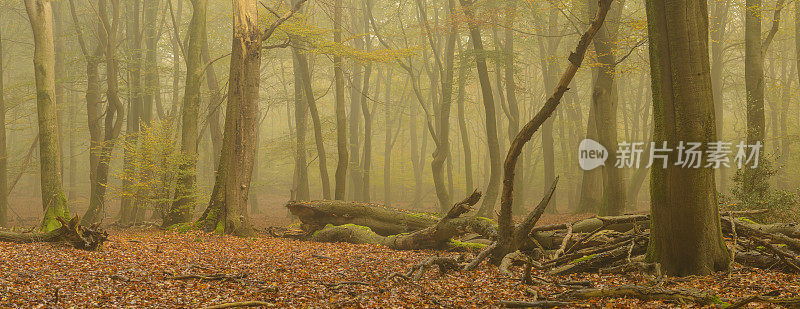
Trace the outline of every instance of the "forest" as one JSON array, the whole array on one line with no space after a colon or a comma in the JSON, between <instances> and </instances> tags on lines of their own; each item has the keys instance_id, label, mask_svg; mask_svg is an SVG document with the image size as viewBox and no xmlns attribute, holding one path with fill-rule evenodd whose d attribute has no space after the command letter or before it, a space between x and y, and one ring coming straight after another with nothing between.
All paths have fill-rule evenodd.
<instances>
[{"instance_id":1,"label":"forest","mask_svg":"<svg viewBox=\"0 0 800 309\"><path fill-rule=\"evenodd\" d=\"M795 308L800 308L800 160L790 153L800 145L800 0L0 0L0 308Z\"/></svg>"}]
</instances>

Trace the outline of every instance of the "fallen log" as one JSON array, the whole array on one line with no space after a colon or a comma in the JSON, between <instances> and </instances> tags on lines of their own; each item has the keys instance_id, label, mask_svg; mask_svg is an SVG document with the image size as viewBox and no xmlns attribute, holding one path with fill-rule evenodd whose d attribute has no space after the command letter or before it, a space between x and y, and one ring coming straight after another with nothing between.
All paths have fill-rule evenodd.
<instances>
[{"instance_id":1,"label":"fallen log","mask_svg":"<svg viewBox=\"0 0 800 309\"><path fill-rule=\"evenodd\" d=\"M788 308L800 308L800 297L788 298L773 298L765 296L759 296L750 296L736 302L725 308L733 309L737 308L741 308L751 303L764 303L777 305Z\"/></svg>"},{"instance_id":2,"label":"fallen log","mask_svg":"<svg viewBox=\"0 0 800 309\"><path fill-rule=\"evenodd\" d=\"M493 230L493 225L485 220L470 218L461 218L460 216L470 211L472 206L482 197L480 192L475 191L469 197L454 205L447 215L435 224L426 228L414 232L387 236L380 235L367 226L348 224L336 226L329 224L310 235L309 240L321 242L344 242L358 244L379 244L397 250L438 249L444 249L452 245L451 238L471 232L480 234L484 234Z\"/></svg>"},{"instance_id":3,"label":"fallen log","mask_svg":"<svg viewBox=\"0 0 800 309\"><path fill-rule=\"evenodd\" d=\"M783 262L783 260L772 255L762 254L758 252L750 251L748 252L737 252L735 256L735 262L748 267L778 271L788 273L793 273L797 271L789 265Z\"/></svg>"},{"instance_id":4,"label":"fallen log","mask_svg":"<svg viewBox=\"0 0 800 309\"><path fill-rule=\"evenodd\" d=\"M628 259L631 257L643 254L646 250L648 242L646 238L639 238L631 241L631 244L619 247L609 251L586 256L574 260L564 265L551 269L547 274L554 275L563 275L581 272L598 271L599 269L609 267L616 262Z\"/></svg>"},{"instance_id":5,"label":"fallen log","mask_svg":"<svg viewBox=\"0 0 800 309\"><path fill-rule=\"evenodd\" d=\"M307 232L312 233L322 229L328 225L340 226L350 224L368 227L376 234L386 236L417 231L433 225L440 219L433 215L424 213L415 213L399 210L390 209L378 204L328 200L322 201L290 201L286 205L289 211L300 219L302 223L301 227Z\"/></svg>"},{"instance_id":6,"label":"fallen log","mask_svg":"<svg viewBox=\"0 0 800 309\"><path fill-rule=\"evenodd\" d=\"M528 302L524 301L500 301L500 305L507 308L544 308L567 307L573 304L568 302L554 301L532 301Z\"/></svg>"},{"instance_id":7,"label":"fallen log","mask_svg":"<svg viewBox=\"0 0 800 309\"><path fill-rule=\"evenodd\" d=\"M676 302L681 304L694 303L702 305L725 304L720 298L712 294L704 292L688 289L678 289L674 290L657 287L649 287L630 285L623 285L623 286L603 288L594 288L575 290L564 293L560 298L581 300L603 298L634 298L645 301L663 301Z\"/></svg>"},{"instance_id":8,"label":"fallen log","mask_svg":"<svg viewBox=\"0 0 800 309\"><path fill-rule=\"evenodd\" d=\"M784 244L796 252L800 253L800 239L789 236L779 232L769 232L770 230L775 231L788 231L784 229L787 225L783 224L775 225L762 225L737 219L733 220L724 216L722 219L722 228L724 233L731 233L735 230L741 236L764 238L780 243ZM783 226L780 228L774 228L777 226ZM732 226L733 223L736 226Z\"/></svg>"},{"instance_id":9,"label":"fallen log","mask_svg":"<svg viewBox=\"0 0 800 309\"><path fill-rule=\"evenodd\" d=\"M60 217L55 218L63 225L55 230L43 233L28 233L0 232L0 241L16 243L35 243L39 242L56 243L65 243L71 245L77 249L92 251L99 249L108 238L108 233L101 229L97 224L87 227L81 226L79 215L68 221Z\"/></svg>"}]
</instances>

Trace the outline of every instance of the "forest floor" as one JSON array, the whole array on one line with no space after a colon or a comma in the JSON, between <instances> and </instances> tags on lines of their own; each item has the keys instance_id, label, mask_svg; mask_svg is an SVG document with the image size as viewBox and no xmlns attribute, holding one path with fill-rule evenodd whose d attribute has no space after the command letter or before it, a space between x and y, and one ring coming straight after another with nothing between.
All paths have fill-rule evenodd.
<instances>
[{"instance_id":1,"label":"forest floor","mask_svg":"<svg viewBox=\"0 0 800 309\"><path fill-rule=\"evenodd\" d=\"M498 307L503 300L530 301L535 293L543 297L553 297L568 289L552 285L524 285L520 284L521 269L514 268L515 278L502 277L496 267L483 265L477 271L453 272L441 276L436 268L429 271L418 282L390 276L394 273L405 273L409 268L431 256L458 256L453 252L417 251L394 251L381 246L319 243L268 237L240 238L195 232L179 233L145 229L111 230L110 239L100 252L89 252L48 244L21 244L0 243L0 308L196 308L238 301L264 301L279 307L347 307L383 308L392 307ZM793 275L739 267L728 277L726 273L707 277L668 278L662 283L664 288L688 288L711 292L723 299L735 300L747 296L771 293L785 297L796 296L800 291L800 277ZM548 279L592 281L597 288L629 284L652 285L639 275L614 275L580 274ZM575 307L654 308L688 306L630 299L604 299L576 303ZM562 221L563 217L551 216L545 221ZM749 308L764 308L764 305L751 304Z\"/></svg>"}]
</instances>

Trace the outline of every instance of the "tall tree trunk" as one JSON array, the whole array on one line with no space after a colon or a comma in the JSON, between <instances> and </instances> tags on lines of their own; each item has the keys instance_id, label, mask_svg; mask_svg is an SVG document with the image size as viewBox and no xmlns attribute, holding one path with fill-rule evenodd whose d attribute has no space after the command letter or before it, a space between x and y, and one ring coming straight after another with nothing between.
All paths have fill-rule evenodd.
<instances>
[{"instance_id":1,"label":"tall tree trunk","mask_svg":"<svg viewBox=\"0 0 800 309\"><path fill-rule=\"evenodd\" d=\"M334 200L342 200L345 198L347 169L348 164L347 133L347 117L345 107L345 97L344 76L342 68L342 57L337 54L333 58L333 62L335 85L335 105L338 159L335 174L335 185ZM341 31L342 33L342 0L335 0L334 9L334 28L333 35L335 44L341 44L342 40Z\"/></svg>"},{"instance_id":2,"label":"tall tree trunk","mask_svg":"<svg viewBox=\"0 0 800 309\"><path fill-rule=\"evenodd\" d=\"M172 94L172 105L169 112L165 116L169 117L173 122L176 117L174 111L176 111L179 104L180 95L179 92L180 88L181 66L180 58L184 56L182 47L181 46L181 41L179 25L176 21L180 21L182 18L183 12L183 0L178 0L175 12L172 12L172 2L176 0L167 0L170 8L171 19L173 20L173 31L171 32L172 40L171 44L173 57L172 61L173 65Z\"/></svg>"},{"instance_id":3,"label":"tall tree trunk","mask_svg":"<svg viewBox=\"0 0 800 309\"><path fill-rule=\"evenodd\" d=\"M141 103L139 113L140 125L147 128L151 128L153 119L153 109L160 89L158 75L158 46L159 34L157 33L159 0L143 0L143 15L142 19L143 23L142 40L144 44L144 56L140 65L140 71L142 76ZM146 166L140 170L139 178L145 181L149 181L155 175L154 166ZM163 206L163 203L158 203L150 205L153 210L151 218L161 220L166 210ZM147 186L142 186L137 195L141 197L154 195L148 191ZM140 199L138 207L140 208L138 219L143 219L144 211L140 211L148 201ZM144 151L145 144L142 141L139 152Z\"/></svg>"},{"instance_id":4,"label":"tall tree trunk","mask_svg":"<svg viewBox=\"0 0 800 309\"><path fill-rule=\"evenodd\" d=\"M351 199L356 201L361 200L362 187L360 166L359 161L359 135L361 122L361 109L360 100L362 96L360 92L362 89L362 71L363 67L358 60L354 60L351 76L350 91L350 106L349 141L349 157L350 180L351 188L350 193ZM358 5L354 3L351 8L351 22L356 33L360 33L366 29L362 29L362 24L357 18L356 14ZM364 47L364 40L362 36L357 36L354 40L354 48L361 51Z\"/></svg>"},{"instance_id":5,"label":"tall tree trunk","mask_svg":"<svg viewBox=\"0 0 800 309\"><path fill-rule=\"evenodd\" d=\"M431 167L435 189L441 212L446 213L451 207L451 193L445 185L444 180L444 162L449 159L450 151L450 114L452 102L454 71L455 45L456 37L458 34L456 23L448 32L445 44L444 57L444 75L441 81L441 100L436 117L437 132L436 133L436 147L433 153L433 158L431 162ZM455 20L456 5L454 0L448 0L448 14L454 17L447 20ZM420 11L424 13L424 8L420 7Z\"/></svg>"},{"instance_id":6,"label":"tall tree trunk","mask_svg":"<svg viewBox=\"0 0 800 309\"><path fill-rule=\"evenodd\" d=\"M536 207L534 211L529 214L521 224L515 225L512 218L514 193L513 185L518 160L523 148L533 135L552 115L560 103L564 94L569 88L570 84L584 59L587 50L593 38L604 22L606 15L613 0L601 0L598 5L598 9L588 29L581 35L574 52L570 53L569 59L570 63L562 74L558 83L554 86L552 94L538 112L523 127L510 145L503 167L503 189L501 197L501 206L498 218L498 241L491 254L493 262L498 263L509 253L519 250L528 240L532 226L536 223L549 203L556 188L558 179L553 179L551 187L546 191L542 200Z\"/></svg>"},{"instance_id":7,"label":"tall tree trunk","mask_svg":"<svg viewBox=\"0 0 800 309\"><path fill-rule=\"evenodd\" d=\"M728 14L731 0L713 1L710 24L711 50L711 77L713 89L713 95L717 103L715 106L715 115L717 136L719 140L725 140L724 127L724 82L723 78L724 58L724 41L727 30ZM718 186L717 190L721 192L727 192L729 176L728 168L721 166L717 170Z\"/></svg>"},{"instance_id":8,"label":"tall tree trunk","mask_svg":"<svg viewBox=\"0 0 800 309\"><path fill-rule=\"evenodd\" d=\"M116 58L117 34L119 19L119 0L110 0L112 16L109 20L107 9L109 0L99 0L97 6L100 17L97 27L100 34L100 47L106 67L106 79L107 83L106 96L107 105L103 128L102 141L99 145L98 162L97 161L95 188L92 192L89 208L83 218L81 223L85 225L101 221L105 214L105 195L109 172L111 156L118 136L119 137L124 119L124 108L119 96L118 74L119 74L118 62ZM97 115L98 119L90 119L90 122L99 120L102 115ZM87 104L89 104L89 94L87 90ZM98 90L96 102L100 101Z\"/></svg>"},{"instance_id":9,"label":"tall tree trunk","mask_svg":"<svg viewBox=\"0 0 800 309\"><path fill-rule=\"evenodd\" d=\"M374 106L371 110L367 102L368 86L370 82L369 73L365 76L364 89L364 94L361 100L362 113L364 117L364 145L362 163L362 202L371 202L370 185L371 164L372 156L373 116ZM379 97L380 83L381 80L380 71L375 78L376 83L375 97ZM372 64L368 64L368 72L372 70Z\"/></svg>"},{"instance_id":10,"label":"tall tree trunk","mask_svg":"<svg viewBox=\"0 0 800 309\"><path fill-rule=\"evenodd\" d=\"M311 77L310 70L306 55L299 52L297 48L292 48L293 53L298 65L298 70L301 75L302 88L305 100L311 116L314 130L315 142L318 158L323 195L323 199L331 199L330 185L327 167L327 160L322 133L321 122L311 82Z\"/></svg>"},{"instance_id":11,"label":"tall tree trunk","mask_svg":"<svg viewBox=\"0 0 800 309\"><path fill-rule=\"evenodd\" d=\"M547 188L551 186L555 176L555 157L554 150L555 144L553 134L553 119L549 118L543 123L541 136L542 146L541 145L544 168L544 187ZM549 37L543 37L539 39L540 50L543 55L541 60L543 73L542 73L545 89L554 89L557 79L558 61L554 58L548 58L548 55L555 55L559 42L559 38ZM558 18L557 8L555 3L551 3L552 7L548 16L547 35L552 36L557 34ZM551 206L546 209L547 212L553 213L557 212L558 208L557 199L553 197Z\"/></svg>"},{"instance_id":12,"label":"tall tree trunk","mask_svg":"<svg viewBox=\"0 0 800 309\"><path fill-rule=\"evenodd\" d=\"M55 70L55 101L58 108L57 114L58 122L59 145L58 146L59 154L62 159L61 172L63 178L64 172L64 167L63 162L67 160L64 149L63 141L65 140L64 129L69 126L66 124L67 118L63 107L67 105L65 91L66 93L65 84L68 78L66 58L67 52L65 41L65 11L61 1L52 3L53 16L54 38Z\"/></svg>"},{"instance_id":13,"label":"tall tree trunk","mask_svg":"<svg viewBox=\"0 0 800 309\"><path fill-rule=\"evenodd\" d=\"M259 196L257 188L260 187L259 180L259 148L261 132L262 121L261 113L259 112L257 117L258 121L256 129L255 138L255 151L253 161L253 167L252 178L255 185L250 188L249 193L249 207L250 205L249 214L257 214L261 212L260 207Z\"/></svg>"},{"instance_id":14,"label":"tall tree trunk","mask_svg":"<svg viewBox=\"0 0 800 309\"><path fill-rule=\"evenodd\" d=\"M250 235L254 232L250 224L247 209L247 203L255 152L255 141L257 124L262 38L262 34L258 27L258 0L233 0L233 37L229 79L228 101L222 151L217 176L209 205L201 220L203 227L208 230L241 236Z\"/></svg>"},{"instance_id":15,"label":"tall tree trunk","mask_svg":"<svg viewBox=\"0 0 800 309\"><path fill-rule=\"evenodd\" d=\"M296 149L295 158L295 163L296 183L294 200L310 200L310 195L306 151L306 143L307 121L308 109L307 102L303 93L303 81L297 57L293 57L294 82L295 116Z\"/></svg>"},{"instance_id":16,"label":"tall tree trunk","mask_svg":"<svg viewBox=\"0 0 800 309\"><path fill-rule=\"evenodd\" d=\"M158 62L158 43L160 38L159 31L157 31L158 19L158 11L160 0L144 0L143 5L143 38L145 53L142 68L143 87L142 96L142 105L140 117L144 125L150 126L153 119L153 110L156 99L159 95Z\"/></svg>"},{"instance_id":17,"label":"tall tree trunk","mask_svg":"<svg viewBox=\"0 0 800 309\"><path fill-rule=\"evenodd\" d=\"M0 31L0 227L8 227L8 192L6 188L8 188L7 179L7 162L6 131L6 108L4 99L4 72L3 65L4 59L3 50L2 31Z\"/></svg>"},{"instance_id":18,"label":"tall tree trunk","mask_svg":"<svg viewBox=\"0 0 800 309\"><path fill-rule=\"evenodd\" d=\"M216 169L219 160L219 156L221 149L223 134L220 124L220 112L224 104L222 95L215 69L213 64L209 64L212 60L210 54L208 39L208 31L204 33L203 48L203 62L208 65L205 72L207 86L211 94L209 99L208 112L206 120L209 124L210 136L213 151L212 155L213 159L213 164L212 169Z\"/></svg>"},{"instance_id":19,"label":"tall tree trunk","mask_svg":"<svg viewBox=\"0 0 800 309\"><path fill-rule=\"evenodd\" d=\"M202 58L202 52L206 35L207 0L192 0L193 11L189 27L188 45L186 49L187 70L183 101L181 135L181 152L184 157L179 167L174 201L166 215L163 226L168 226L179 223L184 223L190 221L192 217L192 211L197 203L196 198L196 169L198 158L198 149L199 135L198 131L200 99L204 65Z\"/></svg>"},{"instance_id":20,"label":"tall tree trunk","mask_svg":"<svg viewBox=\"0 0 800 309\"><path fill-rule=\"evenodd\" d=\"M411 111L408 118L409 132L409 144L411 155L411 164L414 174L414 195L411 204L412 208L416 209L422 207L422 193L423 189L422 180L422 172L424 165L422 164L423 156L427 147L427 136L423 131L422 136L422 145L420 148L419 135L417 125L417 114L418 112L415 106L410 106Z\"/></svg>"},{"instance_id":21,"label":"tall tree trunk","mask_svg":"<svg viewBox=\"0 0 800 309\"><path fill-rule=\"evenodd\" d=\"M504 60L506 89L506 94L508 109L508 124L507 131L510 144L514 139L518 133L520 124L519 105L517 101L516 90L516 84L514 76L515 68L514 55L514 20L517 13L517 1L509 1L506 5L506 11L505 44L504 49L506 53ZM522 215L525 197L524 169L520 169L516 174L514 183L517 194L517 199L512 206L515 213Z\"/></svg>"},{"instance_id":22,"label":"tall tree trunk","mask_svg":"<svg viewBox=\"0 0 800 309\"><path fill-rule=\"evenodd\" d=\"M140 12L142 0L127 1L126 38L129 58L127 64L128 68L129 90L128 114L125 139L128 146L124 148L122 189L124 194L120 197L121 223L129 223L135 221L138 212L142 211L135 202L136 196L132 191L138 176L137 165L135 161L137 157L135 153L139 149L138 134L140 130L140 121L142 101L141 68L141 59Z\"/></svg>"},{"instance_id":23,"label":"tall tree trunk","mask_svg":"<svg viewBox=\"0 0 800 309\"><path fill-rule=\"evenodd\" d=\"M579 213L597 213L599 210L602 202L603 182L603 176L602 169L582 170L582 176L580 196L577 209ZM597 123L595 120L596 114L595 110L596 106L591 101L587 120L586 133L586 139L598 140Z\"/></svg>"},{"instance_id":24,"label":"tall tree trunk","mask_svg":"<svg viewBox=\"0 0 800 309\"><path fill-rule=\"evenodd\" d=\"M754 145L759 143L763 146L765 142L764 67L764 54L767 50L778 29L779 16L784 0L778 0L772 27L763 43L761 37L761 29L762 15L761 0L747 0L745 7L745 80L747 103L747 145ZM747 195L745 203L759 203L765 200L769 192L769 172L765 167L767 163L764 156L760 156L757 168L743 167L743 174L742 191ZM748 205L753 208L759 205Z\"/></svg>"},{"instance_id":25,"label":"tall tree trunk","mask_svg":"<svg viewBox=\"0 0 800 309\"><path fill-rule=\"evenodd\" d=\"M76 13L74 0L69 0L70 13L78 42L82 53L86 62L86 69L87 83L85 95L87 115L87 125L90 137L88 153L89 153L90 204L90 210L93 204L95 208L99 207L99 204L104 202L105 183L100 183L99 170L100 161L104 136L101 123L102 116L100 112L101 105L100 90L99 64L104 51L100 42L103 37L98 38L97 44L90 46L86 41L79 25L79 21ZM114 113L116 107L108 106L106 111ZM103 25L99 23L98 27Z\"/></svg>"},{"instance_id":26,"label":"tall tree trunk","mask_svg":"<svg viewBox=\"0 0 800 309\"><path fill-rule=\"evenodd\" d=\"M776 111L776 114L779 114L779 121L780 133L775 143L780 145L778 153L778 168L782 170L790 170L788 168L790 155L790 138L788 128L788 116L790 113L791 95L791 91L794 75L798 73L794 64L788 64L789 68L786 69L790 71L786 74L785 78L781 80L782 85L781 89L780 108L780 112ZM791 190L789 175L788 173L781 173L777 181L779 189L784 190Z\"/></svg>"},{"instance_id":27,"label":"tall tree trunk","mask_svg":"<svg viewBox=\"0 0 800 309\"><path fill-rule=\"evenodd\" d=\"M69 165L67 195L68 200L76 200L78 193L77 175L79 170L78 161L79 152L77 141L78 143L77 124L78 124L77 117L78 112L75 104L78 100L77 92L73 92L73 94L68 105L68 131L71 133L69 137L68 148Z\"/></svg>"},{"instance_id":28,"label":"tall tree trunk","mask_svg":"<svg viewBox=\"0 0 800 309\"><path fill-rule=\"evenodd\" d=\"M392 83L392 70L389 69L386 76L386 86L384 104L384 117L385 121L384 144L384 203L387 207L391 207L392 200L391 175L391 165L392 151L397 135L393 135L393 126L396 124L399 135L401 119L401 113L393 114L392 106L396 106L391 103L392 95L391 89ZM400 102L403 102L403 95ZM396 122L392 120L396 118Z\"/></svg>"},{"instance_id":29,"label":"tall tree trunk","mask_svg":"<svg viewBox=\"0 0 800 309\"><path fill-rule=\"evenodd\" d=\"M457 105L457 114L459 130L463 152L464 166L465 190L466 194L475 189L473 183L473 170L472 153L470 143L469 134L466 123L465 106L465 90L468 66L464 65L459 66L458 82ZM463 52L459 42L459 53Z\"/></svg>"},{"instance_id":30,"label":"tall tree trunk","mask_svg":"<svg viewBox=\"0 0 800 309\"><path fill-rule=\"evenodd\" d=\"M484 216L492 214L494 211L499 189L501 174L501 162L496 120L496 109L493 97L491 84L486 63L486 57L481 36L480 29L475 18L471 0L460 0L462 8L468 20L470 36L476 55L476 63L479 80L481 87L482 97L485 114L485 126L491 170L490 171L490 176L484 198L477 214Z\"/></svg>"},{"instance_id":31,"label":"tall tree trunk","mask_svg":"<svg viewBox=\"0 0 800 309\"><path fill-rule=\"evenodd\" d=\"M63 190L61 170L61 159L59 149L57 110L55 99L55 61L53 37L53 19L51 2L42 0L25 0L25 4L34 37L34 69L36 84L40 155L41 190L44 216L41 226L42 231L52 231L61 225L55 217L69 218L69 211ZM1 190L6 190L4 186Z\"/></svg>"},{"instance_id":32,"label":"tall tree trunk","mask_svg":"<svg viewBox=\"0 0 800 309\"><path fill-rule=\"evenodd\" d=\"M651 74L653 89L654 142L657 146L667 141L668 147L676 147L679 141L690 142L702 142L705 149L707 143L717 140L714 116L714 101L711 83L708 44L708 15L706 2L687 0L676 1L650 0L647 4L648 36L650 41ZM679 276L688 275L705 275L728 268L729 256L721 234L713 169L706 167L694 169L674 165L677 159L676 150L668 153L667 168L655 166L651 169L651 234L647 259L659 263L666 274Z\"/></svg>"},{"instance_id":33,"label":"tall tree trunk","mask_svg":"<svg viewBox=\"0 0 800 309\"><path fill-rule=\"evenodd\" d=\"M595 75L592 99L593 108L596 113L594 119L600 143L607 149L609 158L617 158L617 120L618 98L616 79L616 60L615 53L618 27L624 1L619 1L618 5L612 6L609 13L609 19L598 32L593 42L599 65L595 70ZM622 168L609 164L602 167L603 175L603 196L599 214L604 215L621 215L624 211L626 204L626 194ZM589 0L590 11L596 11L597 1Z\"/></svg>"}]
</instances>

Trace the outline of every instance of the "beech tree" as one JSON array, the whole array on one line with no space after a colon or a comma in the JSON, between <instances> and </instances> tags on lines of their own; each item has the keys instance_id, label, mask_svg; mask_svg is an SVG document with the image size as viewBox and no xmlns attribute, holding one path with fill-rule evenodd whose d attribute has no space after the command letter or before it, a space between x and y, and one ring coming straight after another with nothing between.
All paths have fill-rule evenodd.
<instances>
[{"instance_id":1,"label":"beech tree","mask_svg":"<svg viewBox=\"0 0 800 309\"><path fill-rule=\"evenodd\" d=\"M648 34L650 45L650 62L653 93L653 115L654 125L653 142L658 146L665 142L673 149L680 142L701 142L705 148L708 143L717 140L714 113L715 100L711 85L708 43L708 11L706 2L690 1L648 0L647 5ZM711 167L685 168L675 165L678 153L670 151L665 169L655 163L651 171L651 227L648 259L659 263L666 274L679 276L690 275L706 275L728 268L730 258L721 233L714 172Z\"/></svg>"},{"instance_id":2,"label":"beech tree","mask_svg":"<svg viewBox=\"0 0 800 309\"><path fill-rule=\"evenodd\" d=\"M258 106L262 44L264 40L270 38L278 27L300 9L305 0L296 1L291 10L281 16L262 32L258 26L258 0L233 0L233 36L229 78L228 101L226 112L222 150L214 186L209 204L199 220L200 225L206 230L241 236L251 235L254 231L250 223L248 213L248 200L255 153L258 120Z\"/></svg>"},{"instance_id":3,"label":"beech tree","mask_svg":"<svg viewBox=\"0 0 800 309\"><path fill-rule=\"evenodd\" d=\"M29 18L34 39L34 54L33 61L36 84L36 94L39 134L39 147L41 171L41 189L44 217L40 227L44 231L49 231L61 226L56 217L69 218L69 210L63 189L62 178L59 133L55 95L55 60L53 36L53 21L52 2L43 0L25 0L25 7Z\"/></svg>"},{"instance_id":4,"label":"beech tree","mask_svg":"<svg viewBox=\"0 0 800 309\"><path fill-rule=\"evenodd\" d=\"M206 37L206 18L208 1L204 0L192 0L192 18L189 25L188 42L186 49L186 61L187 65L186 82L183 99L181 142L181 150L187 160L181 165L179 174L177 176L178 185L175 192L174 201L166 215L164 226L180 223L188 222L191 218L196 201L195 196L197 150L199 139L198 124L200 116L200 90L204 73L207 65L203 59L203 49Z\"/></svg>"},{"instance_id":5,"label":"beech tree","mask_svg":"<svg viewBox=\"0 0 800 309\"><path fill-rule=\"evenodd\" d=\"M8 224L8 192L4 189L8 187L7 174L7 161L6 130L6 110L4 85L3 54L2 31L0 31L0 227L6 227Z\"/></svg>"}]
</instances>

